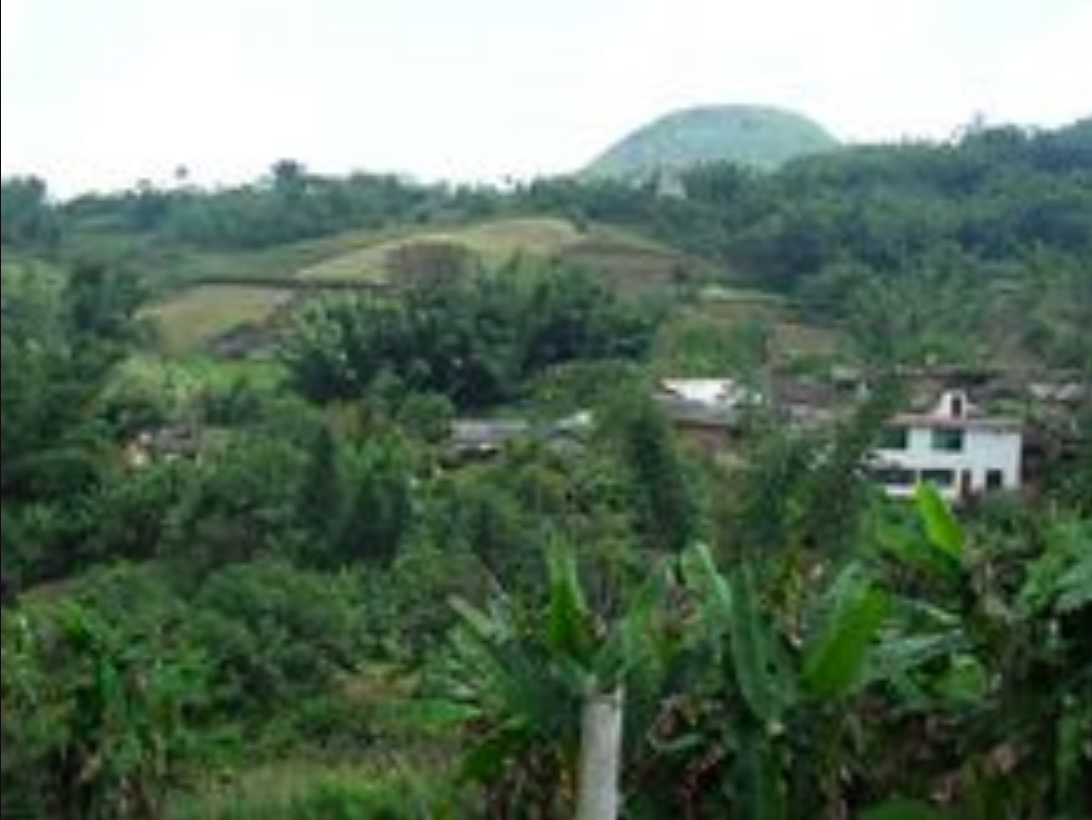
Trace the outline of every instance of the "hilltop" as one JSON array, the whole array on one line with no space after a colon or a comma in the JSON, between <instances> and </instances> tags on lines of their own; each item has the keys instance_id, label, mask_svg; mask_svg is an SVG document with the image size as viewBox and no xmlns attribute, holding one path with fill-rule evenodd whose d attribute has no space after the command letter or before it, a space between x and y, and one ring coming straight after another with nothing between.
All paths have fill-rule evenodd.
<instances>
[{"instance_id":1,"label":"hilltop","mask_svg":"<svg viewBox=\"0 0 1092 820\"><path fill-rule=\"evenodd\" d=\"M796 157L833 150L839 142L821 125L798 113L770 107L742 105L726 105L683 109L667 114L625 136L587 167L586 173L596 176L619 177L646 177L661 169L681 169L714 162L727 161L766 169L775 168Z\"/></svg>"}]
</instances>

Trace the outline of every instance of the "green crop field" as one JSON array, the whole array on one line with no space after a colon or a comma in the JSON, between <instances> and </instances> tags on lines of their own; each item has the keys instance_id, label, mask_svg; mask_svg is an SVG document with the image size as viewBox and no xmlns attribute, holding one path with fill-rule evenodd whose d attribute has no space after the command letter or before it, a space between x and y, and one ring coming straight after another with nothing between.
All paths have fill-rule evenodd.
<instances>
[{"instance_id":1,"label":"green crop field","mask_svg":"<svg viewBox=\"0 0 1092 820\"><path fill-rule=\"evenodd\" d=\"M170 353L179 353L198 349L222 335L243 325L264 323L293 297L291 292L270 287L230 285L200 285L184 291L147 310L145 316L155 325L163 349Z\"/></svg>"},{"instance_id":2,"label":"green crop field","mask_svg":"<svg viewBox=\"0 0 1092 820\"><path fill-rule=\"evenodd\" d=\"M346 252L334 255L315 264L304 267L297 272L298 278L307 280L384 279L389 275L388 260L398 249L415 244L447 244L459 246L489 263L499 263L516 254L521 253L543 256L555 255L578 241L581 235L569 221L549 218L527 218L499 220L451 230L426 230L377 241L372 240Z\"/></svg>"}]
</instances>

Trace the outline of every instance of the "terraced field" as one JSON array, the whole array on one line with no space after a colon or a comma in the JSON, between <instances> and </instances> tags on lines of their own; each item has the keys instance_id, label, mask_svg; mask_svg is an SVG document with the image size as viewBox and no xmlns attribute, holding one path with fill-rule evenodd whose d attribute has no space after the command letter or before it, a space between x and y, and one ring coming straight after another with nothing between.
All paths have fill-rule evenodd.
<instances>
[{"instance_id":1,"label":"terraced field","mask_svg":"<svg viewBox=\"0 0 1092 820\"><path fill-rule=\"evenodd\" d=\"M200 349L226 334L248 325L263 325L293 297L293 291L269 286L224 285L206 284L187 289L148 309L144 315L156 328L159 341L165 353L178 354Z\"/></svg>"},{"instance_id":2,"label":"terraced field","mask_svg":"<svg viewBox=\"0 0 1092 820\"><path fill-rule=\"evenodd\" d=\"M295 295L326 286L390 282L393 277L391 261L401 250L417 245L440 244L457 246L492 266L519 255L564 259L579 264L623 289L639 290L672 285L683 270L697 270L700 265L669 248L620 229L598 225L582 230L568 220L542 217L496 220L448 230L427 229L394 236L348 234L302 245L237 255L223 255L196 260L190 271L194 284L179 290L145 313L158 328L165 351L178 353L206 347L218 338L246 326L264 324Z\"/></svg>"}]
</instances>

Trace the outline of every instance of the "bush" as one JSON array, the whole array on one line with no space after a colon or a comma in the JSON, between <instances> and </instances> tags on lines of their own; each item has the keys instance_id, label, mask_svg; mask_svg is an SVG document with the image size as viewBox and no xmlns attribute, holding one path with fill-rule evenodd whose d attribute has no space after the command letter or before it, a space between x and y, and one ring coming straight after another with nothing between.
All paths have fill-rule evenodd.
<instances>
[{"instance_id":1,"label":"bush","mask_svg":"<svg viewBox=\"0 0 1092 820\"><path fill-rule=\"evenodd\" d=\"M426 786L417 778L405 775L348 769L314 768L306 765L290 764L246 773L237 781L196 795L178 794L171 816L179 820L398 820L435 816L454 809L453 800L433 783Z\"/></svg>"},{"instance_id":2,"label":"bush","mask_svg":"<svg viewBox=\"0 0 1092 820\"><path fill-rule=\"evenodd\" d=\"M142 635L142 624L113 622L90 607L73 602L43 602L3 611L3 815L118 818L158 816L166 791L192 747L189 726L190 711L201 701L205 670L195 652L166 640L154 630Z\"/></svg>"},{"instance_id":3,"label":"bush","mask_svg":"<svg viewBox=\"0 0 1092 820\"><path fill-rule=\"evenodd\" d=\"M211 667L214 704L224 712L245 718L266 715L276 709L290 707L328 687L340 673L350 670L357 658L364 627L355 582L348 576L334 576L296 568L283 560L270 559L228 567L208 579L195 596L192 630L193 641L206 649Z\"/></svg>"}]
</instances>

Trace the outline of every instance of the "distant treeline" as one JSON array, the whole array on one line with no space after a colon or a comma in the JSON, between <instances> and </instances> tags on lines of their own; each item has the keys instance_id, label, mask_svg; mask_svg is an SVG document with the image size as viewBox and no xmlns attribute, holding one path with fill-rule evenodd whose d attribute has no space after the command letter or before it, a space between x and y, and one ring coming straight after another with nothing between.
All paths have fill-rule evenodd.
<instances>
[{"instance_id":1,"label":"distant treeline","mask_svg":"<svg viewBox=\"0 0 1092 820\"><path fill-rule=\"evenodd\" d=\"M985 260L1004 260L1039 247L1085 257L1092 252L1092 118L1059 131L1036 132L1012 127L972 130L953 143L916 142L848 148L798 160L772 174L723 163L699 167L673 178L640 183L571 177L546 178L506 191L483 186L424 185L399 176L358 173L343 177L315 175L294 159L279 161L256 183L208 190L182 184L168 189L144 182L114 195L89 194L61 203L53 202L43 181L33 177L8 178L2 185L2 236L5 247L56 243L68 233L99 229L154 234L205 248L255 248L323 236L344 230L469 219L514 212L550 212L581 219L637 225L689 250L758 273L771 284L790 285L847 256L879 268L897 267L944 242Z\"/></svg>"},{"instance_id":2,"label":"distant treeline","mask_svg":"<svg viewBox=\"0 0 1092 820\"><path fill-rule=\"evenodd\" d=\"M500 200L496 193L467 187L426 186L392 175L358 173L345 177L328 177L310 173L298 162L287 160L274 164L267 175L256 182L234 187L210 190L184 185L165 189L145 182L121 193L84 195L63 203L53 203L43 180L24 176L3 181L3 242L5 246L48 246L89 233L133 233L208 249L254 249L321 237L352 229L381 229L390 226L487 216Z\"/></svg>"}]
</instances>

